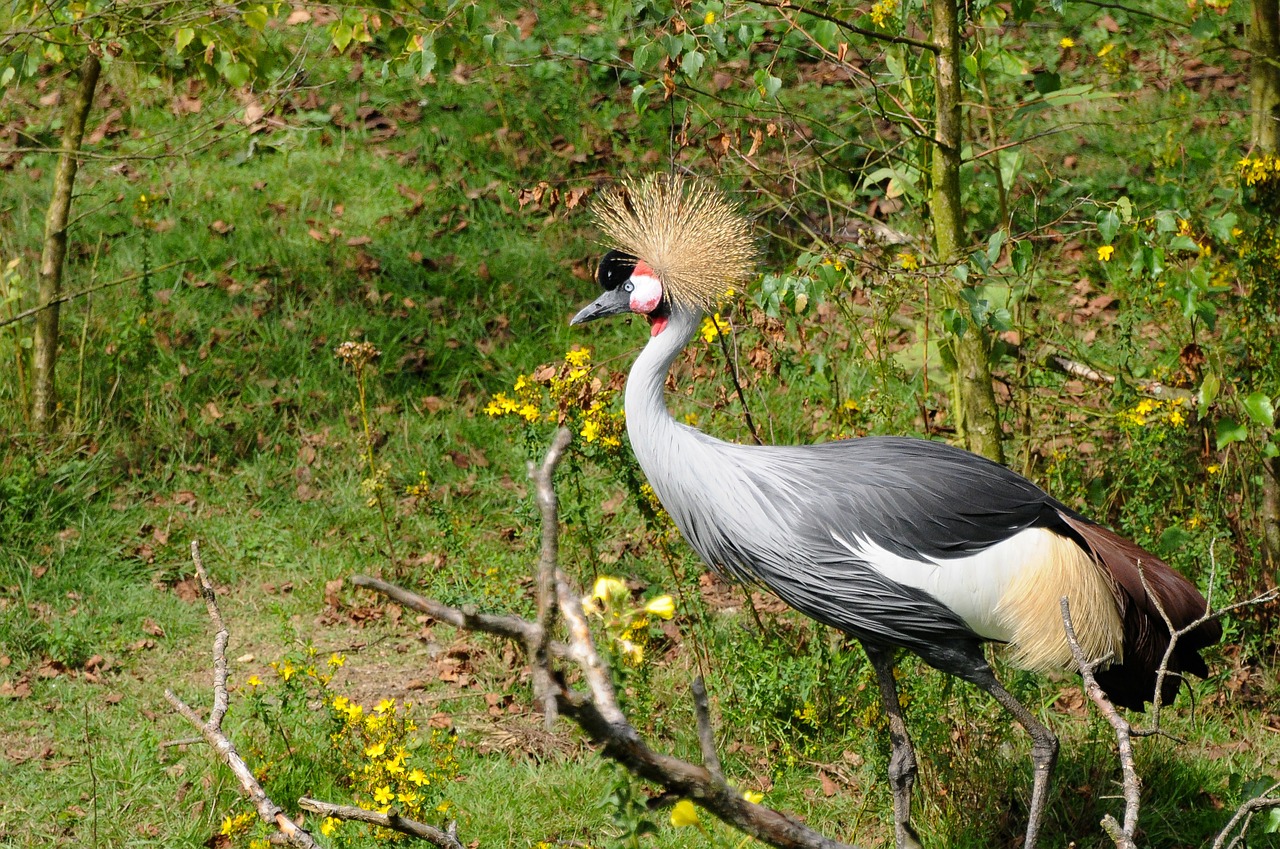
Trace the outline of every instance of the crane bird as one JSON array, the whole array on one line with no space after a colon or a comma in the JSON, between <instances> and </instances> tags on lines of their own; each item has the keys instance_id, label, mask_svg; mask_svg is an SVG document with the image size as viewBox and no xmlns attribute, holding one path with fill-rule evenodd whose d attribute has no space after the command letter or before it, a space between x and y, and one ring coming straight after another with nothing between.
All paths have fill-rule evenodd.
<instances>
[{"instance_id":1,"label":"crane bird","mask_svg":"<svg viewBox=\"0 0 1280 849\"><path fill-rule=\"evenodd\" d=\"M1035 846L1059 745L1055 734L998 682L984 654L984 642L1004 644L1014 665L1042 671L1075 667L1059 603L1067 596L1079 643L1089 661L1103 664L1096 677L1114 704L1141 711L1154 696L1158 671L1171 639L1164 615L1179 630L1202 618L1208 603L1192 584L1151 553L1086 518L1003 466L946 444L914 438L868 437L801 446L763 446L726 443L676 421L665 405L664 388L670 366L698 329L705 313L728 288L752 277L755 253L750 223L731 202L704 182L673 176L653 176L607 188L592 208L610 248L596 271L603 293L573 317L572 325L629 312L647 318L651 335L632 366L625 387L626 425L633 451L648 481L690 545L713 570L749 584L762 585L795 609L862 642L874 671L891 733L889 772L898 847L919 846L909 810L917 766L895 685L893 667L901 648L987 692L1016 718L1032 738L1033 785L1024 846ZM1183 673L1208 674L1200 650L1218 641L1222 629L1211 619L1179 638L1169 660L1160 698L1172 701Z\"/></svg>"}]
</instances>

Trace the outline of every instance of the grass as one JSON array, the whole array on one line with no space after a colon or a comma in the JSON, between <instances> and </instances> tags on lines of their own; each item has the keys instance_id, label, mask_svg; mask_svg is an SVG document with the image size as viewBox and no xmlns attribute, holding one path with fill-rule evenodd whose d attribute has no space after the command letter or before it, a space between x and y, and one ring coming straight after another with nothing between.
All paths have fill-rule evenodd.
<instances>
[{"instance_id":1,"label":"grass","mask_svg":"<svg viewBox=\"0 0 1280 849\"><path fill-rule=\"evenodd\" d=\"M66 306L62 371L64 430L54 441L35 438L23 423L12 354L0 356L0 556L0 744L0 845L202 845L240 805L232 778L202 745L166 746L192 734L161 698L166 687L207 708L211 635L203 607L190 593L188 541L199 538L233 635L234 726L243 741L278 740L247 709L249 675L274 681L269 663L307 645L349 656L332 687L367 704L403 697L458 731L462 777L447 790L464 839L488 846L625 843L617 814L618 776L566 727L542 732L514 654L496 641L460 635L329 583L359 572L390 571L379 513L368 506L355 378L332 354L341 341L368 340L383 352L368 387L378 463L386 464L393 550L413 588L455 603L526 612L537 526L522 468L545 438L481 413L491 395L577 344L592 346L603 377L625 370L642 332L625 324L569 330L566 318L592 293L578 272L597 250L579 212L520 209L516 191L545 179L571 187L638 166L650 150L666 150L667 113L631 111L628 92L597 67L564 60L530 76L481 66L467 85L445 80L428 89L349 73L346 60L317 60L320 104L287 113L290 129L262 136L226 133L209 149L178 160L141 161L124 170L86 165L69 270L71 288L186 261ZM762 609L763 633L737 597L719 603L686 548L651 534L611 473L586 462L560 482L567 515L566 562L584 584L605 571L681 596L681 630L654 642L661 658L631 680L632 717L669 749L696 758L687 688L696 649L708 655L728 774L831 835L876 846L890 834L885 738L869 671L861 653L791 614ZM736 334L750 401L769 441L801 442L842 433L926 431L921 409L942 406L937 373L927 397L908 342L833 311L771 321L740 306ZM1048 459L1037 471L1054 492L1158 546L1169 528L1200 516L1228 526L1235 483L1205 477L1197 432L1168 430L1161 441L1123 433L1113 422L1128 400L1073 397L1061 376L1034 370L1023 387L1036 405L1026 443ZM1200 846L1241 800L1243 784L1280 770L1266 702L1278 691L1263 620L1235 620L1213 677L1168 715L1169 729L1188 743L1142 742L1146 838L1151 846ZM934 846L1014 845L1023 827L1030 778L1026 740L986 698L907 659L901 684L923 764L920 827ZM1018 184L1062 212L1081 196L1126 187L1140 204L1208 208L1236 127L1190 137L1177 167L1133 164L1132 150L1166 150L1168 116L1224 108L1211 94L1180 90L1117 100L1115 113L1085 105L1090 173L1043 169ZM1116 808L1116 764L1107 728L1075 702L1076 683L1003 671L1012 688L1063 733L1063 757L1044 845L1105 846L1096 821ZM1110 363L1141 341L1145 359L1175 365L1186 328L1115 280L1109 289L1125 297L1122 320L1056 321L1074 281L1091 272L1070 244L1082 231L1066 229L1038 260L1043 273L1023 329L1076 346L1089 329ZM0 252L33 267L51 159L32 152L0 183ZM682 361L676 409L721 436L746 438L716 344ZM137 136L193 127L167 110L170 90L141 91L112 76L108 96ZM31 90L8 90L0 116L46 138L56 117ZM276 786L286 807L299 789L340 797L333 775L301 768ZM910 286L872 291L873 308L920 310ZM704 837L668 827L662 811L650 847L697 845ZM375 138L356 111L370 104L399 123L391 139ZM1251 540L1218 549L1232 590ZM581 32L572 9L548 6L541 24L554 31ZM1073 143L1057 137L1032 149L1041 163L1059 162ZM1210 531L1201 526L1176 542L1202 557ZM323 738L296 734L301 764L324 749ZM1106 478L1082 443L1112 454L1117 472ZM778 268L795 261L783 241L768 247ZM870 375L858 365L871 348L884 368ZM425 471L430 497L403 495ZM29 330L0 329L0 352ZM761 223L786 235L786 223L767 212ZM228 106L205 91L206 115ZM717 844L739 843L716 825ZM815 105L824 89L799 89Z\"/></svg>"}]
</instances>

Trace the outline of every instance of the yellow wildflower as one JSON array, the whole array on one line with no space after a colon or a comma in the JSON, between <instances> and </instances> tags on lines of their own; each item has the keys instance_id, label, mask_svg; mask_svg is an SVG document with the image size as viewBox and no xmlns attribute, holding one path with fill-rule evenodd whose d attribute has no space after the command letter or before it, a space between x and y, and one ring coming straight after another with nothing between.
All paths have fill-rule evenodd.
<instances>
[{"instance_id":1,"label":"yellow wildflower","mask_svg":"<svg viewBox=\"0 0 1280 849\"><path fill-rule=\"evenodd\" d=\"M678 802L673 806L670 817L671 824L676 827L680 828L699 825L699 819L697 810L691 801L685 799Z\"/></svg>"},{"instance_id":2,"label":"yellow wildflower","mask_svg":"<svg viewBox=\"0 0 1280 849\"><path fill-rule=\"evenodd\" d=\"M1180 426L1185 422L1185 418L1179 410L1175 409L1170 412L1168 416L1168 423L1174 426Z\"/></svg>"},{"instance_id":3,"label":"yellow wildflower","mask_svg":"<svg viewBox=\"0 0 1280 849\"><path fill-rule=\"evenodd\" d=\"M411 771L407 777L408 781L418 786L423 786L430 783L428 778L424 771L420 768L416 768Z\"/></svg>"},{"instance_id":4,"label":"yellow wildflower","mask_svg":"<svg viewBox=\"0 0 1280 849\"><path fill-rule=\"evenodd\" d=\"M669 595L661 595L650 600L644 607L645 612L666 620L672 619L675 612L675 606L673 598Z\"/></svg>"},{"instance_id":5,"label":"yellow wildflower","mask_svg":"<svg viewBox=\"0 0 1280 849\"><path fill-rule=\"evenodd\" d=\"M896 11L898 4L898 0L877 0L870 11L869 15L874 25L878 27L884 27L890 15Z\"/></svg>"},{"instance_id":6,"label":"yellow wildflower","mask_svg":"<svg viewBox=\"0 0 1280 849\"><path fill-rule=\"evenodd\" d=\"M1075 47L1075 43L1073 39L1069 37L1063 37L1059 42L1059 47L1064 50L1067 50Z\"/></svg>"},{"instance_id":7,"label":"yellow wildflower","mask_svg":"<svg viewBox=\"0 0 1280 849\"><path fill-rule=\"evenodd\" d=\"M600 431L600 423L594 419L589 419L581 426L580 433L585 442L589 443L593 442L599 437Z\"/></svg>"},{"instance_id":8,"label":"yellow wildflower","mask_svg":"<svg viewBox=\"0 0 1280 849\"><path fill-rule=\"evenodd\" d=\"M255 673L247 679L246 684L250 687L256 687L261 685L262 683L261 679Z\"/></svg>"},{"instance_id":9,"label":"yellow wildflower","mask_svg":"<svg viewBox=\"0 0 1280 849\"><path fill-rule=\"evenodd\" d=\"M1101 48L1096 55L1100 58L1105 57L1115 49L1115 44L1111 43L1108 43Z\"/></svg>"},{"instance_id":10,"label":"yellow wildflower","mask_svg":"<svg viewBox=\"0 0 1280 849\"><path fill-rule=\"evenodd\" d=\"M280 677L286 682L290 680L297 671L295 667L287 661L276 669Z\"/></svg>"},{"instance_id":11,"label":"yellow wildflower","mask_svg":"<svg viewBox=\"0 0 1280 849\"><path fill-rule=\"evenodd\" d=\"M918 270L920 266L918 258L913 253L907 252L899 252L896 258L899 264L904 270L911 271Z\"/></svg>"},{"instance_id":12,"label":"yellow wildflower","mask_svg":"<svg viewBox=\"0 0 1280 849\"><path fill-rule=\"evenodd\" d=\"M376 713L383 714L389 710L393 710L395 706L395 701L391 699L383 699L375 708Z\"/></svg>"},{"instance_id":13,"label":"yellow wildflower","mask_svg":"<svg viewBox=\"0 0 1280 849\"><path fill-rule=\"evenodd\" d=\"M743 798L747 801L753 804L760 804L764 798L764 794L759 792L747 790L743 794Z\"/></svg>"},{"instance_id":14,"label":"yellow wildflower","mask_svg":"<svg viewBox=\"0 0 1280 849\"><path fill-rule=\"evenodd\" d=\"M613 597L628 594L625 584L618 578L606 576L602 576L597 579L592 592L592 597L597 600L604 602Z\"/></svg>"},{"instance_id":15,"label":"yellow wildflower","mask_svg":"<svg viewBox=\"0 0 1280 849\"><path fill-rule=\"evenodd\" d=\"M323 835L327 837L333 835L342 821L332 817L326 817L322 822L320 826L320 830Z\"/></svg>"},{"instance_id":16,"label":"yellow wildflower","mask_svg":"<svg viewBox=\"0 0 1280 849\"><path fill-rule=\"evenodd\" d=\"M566 353L565 358L566 364L572 367L579 368L589 365L591 358L590 350L579 348Z\"/></svg>"},{"instance_id":17,"label":"yellow wildflower","mask_svg":"<svg viewBox=\"0 0 1280 849\"><path fill-rule=\"evenodd\" d=\"M711 316L704 316L699 332L704 342L710 343L716 339L721 333L721 317L718 312Z\"/></svg>"},{"instance_id":18,"label":"yellow wildflower","mask_svg":"<svg viewBox=\"0 0 1280 849\"><path fill-rule=\"evenodd\" d=\"M704 25L710 26L715 23L716 17L714 11L708 11L704 17Z\"/></svg>"},{"instance_id":19,"label":"yellow wildflower","mask_svg":"<svg viewBox=\"0 0 1280 849\"><path fill-rule=\"evenodd\" d=\"M380 805L387 805L396 797L389 785L384 785L376 789L374 796L374 800Z\"/></svg>"},{"instance_id":20,"label":"yellow wildflower","mask_svg":"<svg viewBox=\"0 0 1280 849\"><path fill-rule=\"evenodd\" d=\"M1207 473L1211 475L1215 475L1219 473L1221 469L1220 465L1216 464L1212 464L1206 467Z\"/></svg>"},{"instance_id":21,"label":"yellow wildflower","mask_svg":"<svg viewBox=\"0 0 1280 849\"><path fill-rule=\"evenodd\" d=\"M364 754L371 759L375 759L385 754L386 746L385 742L379 742L370 746L364 750Z\"/></svg>"},{"instance_id":22,"label":"yellow wildflower","mask_svg":"<svg viewBox=\"0 0 1280 849\"><path fill-rule=\"evenodd\" d=\"M1097 250L1097 256L1099 261L1104 262L1108 262L1111 260L1114 253L1114 247L1110 245L1099 246Z\"/></svg>"}]
</instances>

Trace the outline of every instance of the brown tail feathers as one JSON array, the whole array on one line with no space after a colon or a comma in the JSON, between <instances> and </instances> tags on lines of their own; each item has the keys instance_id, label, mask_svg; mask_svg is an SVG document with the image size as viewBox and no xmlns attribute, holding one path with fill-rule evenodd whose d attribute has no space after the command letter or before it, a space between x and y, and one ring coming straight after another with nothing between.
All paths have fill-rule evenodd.
<instances>
[{"instance_id":1,"label":"brown tail feathers","mask_svg":"<svg viewBox=\"0 0 1280 849\"><path fill-rule=\"evenodd\" d=\"M1154 698L1158 670L1170 642L1170 632L1160 612L1162 608L1177 631L1200 618L1207 610L1207 601L1190 582L1154 555L1107 529L1076 516L1060 513L1062 519L1076 535L1077 539L1112 576L1124 630L1124 660L1096 673L1097 681L1114 704L1130 709L1143 710L1146 702ZM1161 693L1162 703L1170 703L1176 695L1185 672L1205 677L1209 671L1199 652L1221 639L1221 626L1215 619L1204 623L1179 639L1169 662Z\"/></svg>"}]
</instances>

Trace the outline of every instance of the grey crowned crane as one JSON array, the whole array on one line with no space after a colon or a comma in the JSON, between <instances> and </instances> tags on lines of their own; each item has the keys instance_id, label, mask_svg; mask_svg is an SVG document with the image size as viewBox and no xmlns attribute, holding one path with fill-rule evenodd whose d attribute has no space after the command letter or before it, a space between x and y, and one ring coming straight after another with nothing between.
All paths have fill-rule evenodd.
<instances>
[{"instance_id":1,"label":"grey crowned crane","mask_svg":"<svg viewBox=\"0 0 1280 849\"><path fill-rule=\"evenodd\" d=\"M913 438L870 437L803 446L754 446L724 442L674 420L664 402L664 386L670 366L698 329L704 313L730 285L743 285L753 274L754 250L750 224L729 201L705 183L658 175L606 189L593 208L610 247L596 275L605 292L571 319L575 325L613 315L636 314L647 318L651 335L631 369L625 388L626 423L631 445L648 481L690 545L717 572L769 589L791 607L862 642L874 670L891 732L890 780L898 847L919 846L909 811L917 763L902 715L892 672L898 650L909 650L937 669L979 686L1011 713L1032 737L1033 787L1024 846L1035 846L1059 744L1053 732L999 683L986 660L983 643L1000 643L1019 667L1042 671L1074 668L1060 609L1060 597L1068 597L1079 642L1089 660L1111 660L1096 676L1113 703L1140 711L1155 693L1157 670L1171 639L1161 609L1179 630L1204 615L1207 602L1191 583L1152 554L1070 509L1006 467L945 444ZM1199 651L1221 639L1220 626L1210 620L1177 641L1160 697L1172 701L1183 673L1208 674Z\"/></svg>"}]
</instances>

